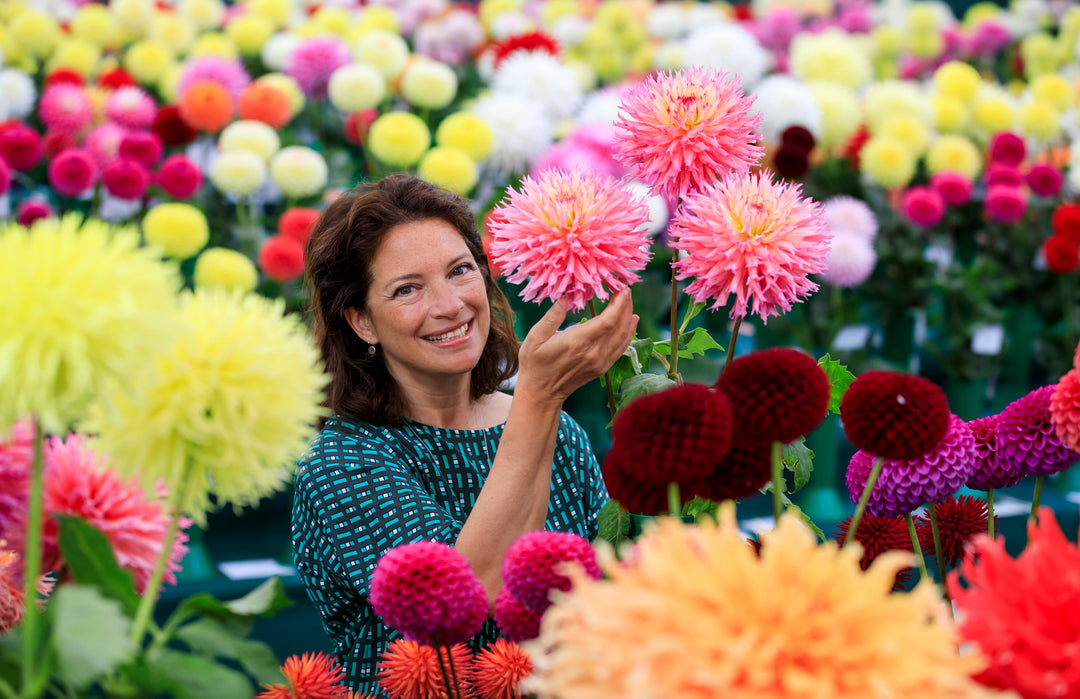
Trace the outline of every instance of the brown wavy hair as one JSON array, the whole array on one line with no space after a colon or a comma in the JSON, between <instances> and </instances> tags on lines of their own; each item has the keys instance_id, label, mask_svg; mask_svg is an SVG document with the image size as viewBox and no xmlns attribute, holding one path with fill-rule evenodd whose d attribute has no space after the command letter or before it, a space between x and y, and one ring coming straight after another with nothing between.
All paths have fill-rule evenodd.
<instances>
[{"instance_id":1,"label":"brown wavy hair","mask_svg":"<svg viewBox=\"0 0 1080 699\"><path fill-rule=\"evenodd\" d=\"M370 266L377 249L390 230L402 224L429 219L444 220L461 233L483 276L491 313L489 336L483 352L471 375L472 399L491 393L517 372L519 341L513 329L513 317L509 303L492 276L474 217L467 203L454 193L410 175L393 174L377 181L356 186L332 202L316 220L305 249L305 285L309 300L309 321L330 378L325 405L334 414L345 414L375 423L392 423L404 418L405 402L397 384L387 370L381 352L370 356L367 343L357 336L346 319L346 308L365 309L373 272Z\"/></svg>"}]
</instances>

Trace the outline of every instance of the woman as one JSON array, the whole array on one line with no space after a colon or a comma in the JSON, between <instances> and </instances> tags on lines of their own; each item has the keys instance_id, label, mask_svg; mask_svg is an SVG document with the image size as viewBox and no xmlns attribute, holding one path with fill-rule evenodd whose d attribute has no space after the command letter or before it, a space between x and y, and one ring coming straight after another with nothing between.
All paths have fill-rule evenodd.
<instances>
[{"instance_id":1,"label":"woman","mask_svg":"<svg viewBox=\"0 0 1080 699\"><path fill-rule=\"evenodd\" d=\"M594 538L597 513L608 496L584 431L560 409L573 390L601 375L628 346L637 323L627 291L617 295L597 318L560 331L567 307L558 300L519 344L513 332L509 305L491 276L471 211L461 198L409 175L392 175L364 189L352 190L333 202L318 219L306 248L306 271L314 333L330 374L327 405L332 415L299 465L293 507L293 538L296 568L334 643L352 689L375 694L378 657L396 633L383 625L368 603L368 581L382 553L409 541L436 540L456 546L482 581L492 604L501 586L500 567L506 550L521 534L546 527ZM474 643L481 644L498 635L490 619ZM513 397L497 389L516 373Z\"/></svg>"}]
</instances>

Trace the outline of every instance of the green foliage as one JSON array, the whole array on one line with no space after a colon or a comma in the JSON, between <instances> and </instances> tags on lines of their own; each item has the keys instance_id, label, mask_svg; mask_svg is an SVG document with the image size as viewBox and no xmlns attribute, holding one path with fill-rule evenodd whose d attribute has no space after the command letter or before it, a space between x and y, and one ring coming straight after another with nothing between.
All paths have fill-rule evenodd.
<instances>
[{"instance_id":1,"label":"green foliage","mask_svg":"<svg viewBox=\"0 0 1080 699\"><path fill-rule=\"evenodd\" d=\"M684 505L681 512L685 516L690 516L694 518L695 522L704 517L710 517L716 520L716 513L720 503L698 496Z\"/></svg>"},{"instance_id":2,"label":"green foliage","mask_svg":"<svg viewBox=\"0 0 1080 699\"><path fill-rule=\"evenodd\" d=\"M56 677L65 687L81 691L134 656L137 647L130 637L131 619L124 614L120 603L106 597L95 588L76 584L64 584L59 587L49 602L47 618L51 632L51 641L56 652Z\"/></svg>"},{"instance_id":3,"label":"green foliage","mask_svg":"<svg viewBox=\"0 0 1080 699\"><path fill-rule=\"evenodd\" d=\"M120 567L104 534L84 520L70 516L55 516L60 525L59 542L67 568L75 582L87 584L94 587L104 596L118 602L126 615L134 615L139 601L130 572Z\"/></svg>"},{"instance_id":4,"label":"green foliage","mask_svg":"<svg viewBox=\"0 0 1080 699\"><path fill-rule=\"evenodd\" d=\"M598 538L611 543L616 549L628 537L630 530L630 517L629 512L622 508L613 498L604 505L598 515Z\"/></svg>"},{"instance_id":5,"label":"green foliage","mask_svg":"<svg viewBox=\"0 0 1080 699\"><path fill-rule=\"evenodd\" d=\"M620 409L636 398L663 390L677 384L665 375L644 373L630 377L623 382L620 388L618 403Z\"/></svg>"},{"instance_id":6,"label":"green foliage","mask_svg":"<svg viewBox=\"0 0 1080 699\"><path fill-rule=\"evenodd\" d=\"M829 411L839 414L841 401L846 390L856 377L842 364L837 360L832 359L829 353L827 353L817 361L829 380L831 389L830 390Z\"/></svg>"},{"instance_id":7,"label":"green foliage","mask_svg":"<svg viewBox=\"0 0 1080 699\"><path fill-rule=\"evenodd\" d=\"M805 437L800 437L799 439L783 447L781 455L782 462L785 468L794 474L793 493L798 491L807 484L813 471L813 464L814 452L806 446Z\"/></svg>"}]
</instances>

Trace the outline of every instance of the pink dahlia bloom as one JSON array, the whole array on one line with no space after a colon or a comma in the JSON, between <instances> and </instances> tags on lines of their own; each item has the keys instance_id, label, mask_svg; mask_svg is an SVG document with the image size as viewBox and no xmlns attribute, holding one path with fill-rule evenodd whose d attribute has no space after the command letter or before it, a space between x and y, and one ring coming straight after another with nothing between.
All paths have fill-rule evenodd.
<instances>
[{"instance_id":1,"label":"pink dahlia bloom","mask_svg":"<svg viewBox=\"0 0 1080 699\"><path fill-rule=\"evenodd\" d=\"M1019 167L1026 156L1026 144L1021 136L1013 132L1003 131L993 135L989 144L988 157L990 163L1014 167Z\"/></svg>"},{"instance_id":2,"label":"pink dahlia bloom","mask_svg":"<svg viewBox=\"0 0 1080 699\"><path fill-rule=\"evenodd\" d=\"M901 200L901 211L904 218L915 225L923 227L932 227L941 221L945 214L946 202L940 193L935 189L929 186L915 186L906 190Z\"/></svg>"},{"instance_id":3,"label":"pink dahlia bloom","mask_svg":"<svg viewBox=\"0 0 1080 699\"><path fill-rule=\"evenodd\" d=\"M507 550L502 567L502 577L513 598L527 608L541 613L550 606L549 592L554 589L565 591L570 590L571 582L564 567L575 564L593 579L600 579L601 573L594 549L587 539L573 533L552 531L533 531L520 536Z\"/></svg>"},{"instance_id":4,"label":"pink dahlia bloom","mask_svg":"<svg viewBox=\"0 0 1080 699\"><path fill-rule=\"evenodd\" d=\"M334 37L325 36L310 39L299 45L291 54L285 72L296 80L307 97L325 98L327 94L327 89L330 77L337 68L349 64L352 60L350 52L343 42Z\"/></svg>"},{"instance_id":5,"label":"pink dahlia bloom","mask_svg":"<svg viewBox=\"0 0 1080 699\"><path fill-rule=\"evenodd\" d=\"M85 150L81 148L70 148L60 153L50 161L48 168L48 176L50 184L57 193L66 197L75 197L89 189L96 183L98 176L98 167L93 157Z\"/></svg>"},{"instance_id":6,"label":"pink dahlia bloom","mask_svg":"<svg viewBox=\"0 0 1080 699\"><path fill-rule=\"evenodd\" d=\"M533 639L539 635L542 613L531 610L523 605L515 599L508 588L504 586L499 592L496 597L494 609L494 617L503 635L515 642L520 642Z\"/></svg>"},{"instance_id":7,"label":"pink dahlia bloom","mask_svg":"<svg viewBox=\"0 0 1080 699\"><path fill-rule=\"evenodd\" d=\"M708 67L693 67L685 70L654 74L627 91L615 123L622 133L616 148L616 158L632 168L633 174L669 200L677 200L732 173L743 175L761 159L764 151L759 130L763 116L751 110L755 97L743 93L737 77Z\"/></svg>"},{"instance_id":8,"label":"pink dahlia bloom","mask_svg":"<svg viewBox=\"0 0 1080 699\"><path fill-rule=\"evenodd\" d=\"M992 221L1009 224L1016 223L1022 219L1027 210L1028 198L1026 193L1022 187L1002 184L990 186L987 191L984 207L985 213Z\"/></svg>"},{"instance_id":9,"label":"pink dahlia bloom","mask_svg":"<svg viewBox=\"0 0 1080 699\"><path fill-rule=\"evenodd\" d=\"M0 195L1 195L9 191L12 183L12 172L10 167L4 159L0 156Z\"/></svg>"},{"instance_id":10,"label":"pink dahlia bloom","mask_svg":"<svg viewBox=\"0 0 1080 699\"><path fill-rule=\"evenodd\" d=\"M153 98L141 88L134 86L126 86L118 89L109 95L105 103L105 113L108 118L126 127L133 129L143 129L151 126L156 116L157 107Z\"/></svg>"},{"instance_id":11,"label":"pink dahlia bloom","mask_svg":"<svg viewBox=\"0 0 1080 699\"><path fill-rule=\"evenodd\" d=\"M983 179L983 183L987 188L999 185L1004 185L1014 187L1020 187L1025 184L1025 178L1019 167L1016 165L1001 163L992 163L987 168Z\"/></svg>"},{"instance_id":12,"label":"pink dahlia bloom","mask_svg":"<svg viewBox=\"0 0 1080 699\"><path fill-rule=\"evenodd\" d=\"M76 147L79 143L74 134L49 130L42 139L43 150L46 158L50 159L67 149Z\"/></svg>"},{"instance_id":13,"label":"pink dahlia bloom","mask_svg":"<svg viewBox=\"0 0 1080 699\"><path fill-rule=\"evenodd\" d=\"M201 171L194 161L181 154L174 154L167 157L162 163L155 177L156 183L170 196L177 199L185 199L194 195L202 184L203 178Z\"/></svg>"},{"instance_id":14,"label":"pink dahlia bloom","mask_svg":"<svg viewBox=\"0 0 1080 699\"><path fill-rule=\"evenodd\" d=\"M170 520L160 500L149 498L135 482L125 483L105 467L104 460L87 449L80 435L72 434L65 439L53 438L47 443L45 453L46 471L43 507L49 516L64 515L79 517L103 532L108 539L120 566L132 572L137 590L143 593L164 546ZM176 584L175 575L187 550L187 535L180 530L172 544L165 570L165 583ZM190 523L184 518L180 525L185 528Z\"/></svg>"},{"instance_id":15,"label":"pink dahlia bloom","mask_svg":"<svg viewBox=\"0 0 1080 699\"><path fill-rule=\"evenodd\" d=\"M789 311L793 304L819 288L807 275L824 272L832 236L822 216L822 208L816 201L801 197L801 185L772 180L772 174L766 171L743 176L731 175L686 197L669 227L674 247L688 256L676 262L678 279L694 279L685 289L698 303L714 298L712 309L725 305L730 295L736 295L729 317L742 317L751 312L763 319Z\"/></svg>"},{"instance_id":16,"label":"pink dahlia bloom","mask_svg":"<svg viewBox=\"0 0 1080 699\"><path fill-rule=\"evenodd\" d=\"M83 145L95 160L100 168L112 160L118 157L120 144L127 133L127 129L117 123L107 122L95 128L88 134Z\"/></svg>"},{"instance_id":17,"label":"pink dahlia bloom","mask_svg":"<svg viewBox=\"0 0 1080 699\"><path fill-rule=\"evenodd\" d=\"M33 437L33 423L28 420L20 420L12 426L10 434L5 436L5 441L0 442L0 541L6 540L10 542L22 537L21 533L25 527L26 501L29 488L29 479L34 456Z\"/></svg>"},{"instance_id":18,"label":"pink dahlia bloom","mask_svg":"<svg viewBox=\"0 0 1080 699\"><path fill-rule=\"evenodd\" d=\"M123 157L131 157L147 168L153 168L163 156L164 148L161 139L151 131L133 131L126 134L122 139L119 146L118 154Z\"/></svg>"},{"instance_id":19,"label":"pink dahlia bloom","mask_svg":"<svg viewBox=\"0 0 1080 699\"><path fill-rule=\"evenodd\" d=\"M822 203L822 216L829 229L836 235L842 232L853 234L871 241L875 240L878 230L878 221L873 211L863 200L846 195L838 195L829 198Z\"/></svg>"},{"instance_id":20,"label":"pink dahlia bloom","mask_svg":"<svg viewBox=\"0 0 1080 699\"><path fill-rule=\"evenodd\" d=\"M182 95L189 85L200 80L209 80L219 83L230 93L234 100L238 99L241 91L251 82L251 78L240 61L211 55L207 55L196 59L189 59L181 70L176 87L176 94Z\"/></svg>"},{"instance_id":21,"label":"pink dahlia bloom","mask_svg":"<svg viewBox=\"0 0 1080 699\"><path fill-rule=\"evenodd\" d=\"M1064 183L1064 176L1060 169L1049 164L1041 163L1032 166L1025 176L1025 182L1034 194L1040 197L1049 198L1056 197L1062 190Z\"/></svg>"},{"instance_id":22,"label":"pink dahlia bloom","mask_svg":"<svg viewBox=\"0 0 1080 699\"><path fill-rule=\"evenodd\" d=\"M370 580L370 601L373 608L387 626L397 629L408 639L425 645L438 646L465 642L478 633L487 617L488 603L485 589L463 556L449 545L432 541L419 541L392 548L381 557Z\"/></svg>"},{"instance_id":23,"label":"pink dahlia bloom","mask_svg":"<svg viewBox=\"0 0 1080 699\"><path fill-rule=\"evenodd\" d=\"M586 124L574 130L568 137L549 149L532 167L531 173L535 176L548 169L560 169L565 171L590 170L609 177L620 177L626 174L626 168L611 155L617 138L614 126L607 124Z\"/></svg>"},{"instance_id":24,"label":"pink dahlia bloom","mask_svg":"<svg viewBox=\"0 0 1080 699\"><path fill-rule=\"evenodd\" d=\"M93 118L93 107L83 87L67 83L58 83L46 89L39 102L39 116L48 129L64 133L77 133L89 126Z\"/></svg>"},{"instance_id":25,"label":"pink dahlia bloom","mask_svg":"<svg viewBox=\"0 0 1080 699\"><path fill-rule=\"evenodd\" d=\"M42 138L34 129L20 122L7 121L0 126L0 158L4 159L11 168L21 171L27 171L34 167L41 159L43 152Z\"/></svg>"},{"instance_id":26,"label":"pink dahlia bloom","mask_svg":"<svg viewBox=\"0 0 1080 699\"><path fill-rule=\"evenodd\" d=\"M16 219L19 224L25 226L30 226L34 221L54 215L54 212L48 202L42 198L37 197L33 197L23 200L19 205L16 214Z\"/></svg>"},{"instance_id":27,"label":"pink dahlia bloom","mask_svg":"<svg viewBox=\"0 0 1080 699\"><path fill-rule=\"evenodd\" d=\"M983 20L968 39L967 46L969 52L980 57L991 58L1005 49L1013 40L1012 34L1008 27L995 21Z\"/></svg>"},{"instance_id":28,"label":"pink dahlia bloom","mask_svg":"<svg viewBox=\"0 0 1080 699\"><path fill-rule=\"evenodd\" d=\"M998 416L996 414L974 420L968 423L975 439L975 449L976 453L975 470L966 485L970 488L980 490L1000 489L1014 485L1026 475L1026 471L1018 467L1018 463L1000 458L998 447L997 426Z\"/></svg>"},{"instance_id":29,"label":"pink dahlia bloom","mask_svg":"<svg viewBox=\"0 0 1080 699\"><path fill-rule=\"evenodd\" d=\"M960 173L948 171L941 171L931 176L929 184L941 195L947 205L952 206L957 206L967 203L971 198L973 190L973 183L970 178Z\"/></svg>"},{"instance_id":30,"label":"pink dahlia bloom","mask_svg":"<svg viewBox=\"0 0 1080 699\"><path fill-rule=\"evenodd\" d=\"M866 512L874 516L885 517L903 516L922 505L939 501L953 494L970 479L976 459L975 440L969 425L955 415L951 415L948 431L937 447L923 456L909 460L884 459L879 477L871 491ZM876 457L860 449L851 457L846 474L846 483L853 502L858 502L871 472Z\"/></svg>"},{"instance_id":31,"label":"pink dahlia bloom","mask_svg":"<svg viewBox=\"0 0 1080 699\"><path fill-rule=\"evenodd\" d=\"M1061 378L1051 398L1050 409L1051 419L1058 437L1066 447L1080 453L1080 369L1073 368Z\"/></svg>"},{"instance_id":32,"label":"pink dahlia bloom","mask_svg":"<svg viewBox=\"0 0 1080 699\"><path fill-rule=\"evenodd\" d=\"M552 169L524 179L520 190L510 189L508 204L497 208L489 218L492 260L511 283L527 282L522 293L524 300L566 298L570 310L581 310L593 296L602 299L640 280L637 272L643 269L650 256L648 238L649 211L646 202L622 188L620 182L591 171L568 172Z\"/></svg>"},{"instance_id":33,"label":"pink dahlia bloom","mask_svg":"<svg viewBox=\"0 0 1080 699\"><path fill-rule=\"evenodd\" d=\"M822 280L834 286L848 288L860 285L872 274L877 262L876 252L871 241L859 235L844 231L834 233L826 259L826 267L820 274Z\"/></svg>"},{"instance_id":34,"label":"pink dahlia bloom","mask_svg":"<svg viewBox=\"0 0 1080 699\"><path fill-rule=\"evenodd\" d=\"M1021 472L1025 475L1046 476L1063 471L1080 460L1080 453L1069 448L1058 436L1051 414L1051 401L1059 384L1050 384L1036 389L1009 404L998 416L997 433L999 454L1008 466Z\"/></svg>"},{"instance_id":35,"label":"pink dahlia bloom","mask_svg":"<svg viewBox=\"0 0 1080 699\"><path fill-rule=\"evenodd\" d=\"M121 199L130 200L140 199L146 192L151 182L151 176L148 170L137 160L127 157L120 157L106 164L102 172L102 182L106 189L111 195Z\"/></svg>"}]
</instances>

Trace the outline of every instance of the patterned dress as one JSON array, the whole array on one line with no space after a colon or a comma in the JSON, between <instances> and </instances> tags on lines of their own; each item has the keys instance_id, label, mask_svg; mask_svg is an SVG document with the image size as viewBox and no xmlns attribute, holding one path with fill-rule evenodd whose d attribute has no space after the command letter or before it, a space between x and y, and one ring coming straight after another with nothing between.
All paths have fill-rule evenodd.
<instances>
[{"instance_id":1,"label":"patterned dress","mask_svg":"<svg viewBox=\"0 0 1080 699\"><path fill-rule=\"evenodd\" d=\"M503 425L481 430L442 429L407 420L393 425L376 425L338 415L330 418L298 465L292 515L292 537L297 571L333 642L351 689L379 696L375 677L380 655L398 633L382 624L368 602L369 580L381 555L395 546L424 539L453 545L485 482L503 432ZM608 496L585 431L564 412L561 416L553 463L547 529L577 533L592 540L597 532L597 515ZM472 643L475 650L498 637L497 627L491 619Z\"/></svg>"}]
</instances>

